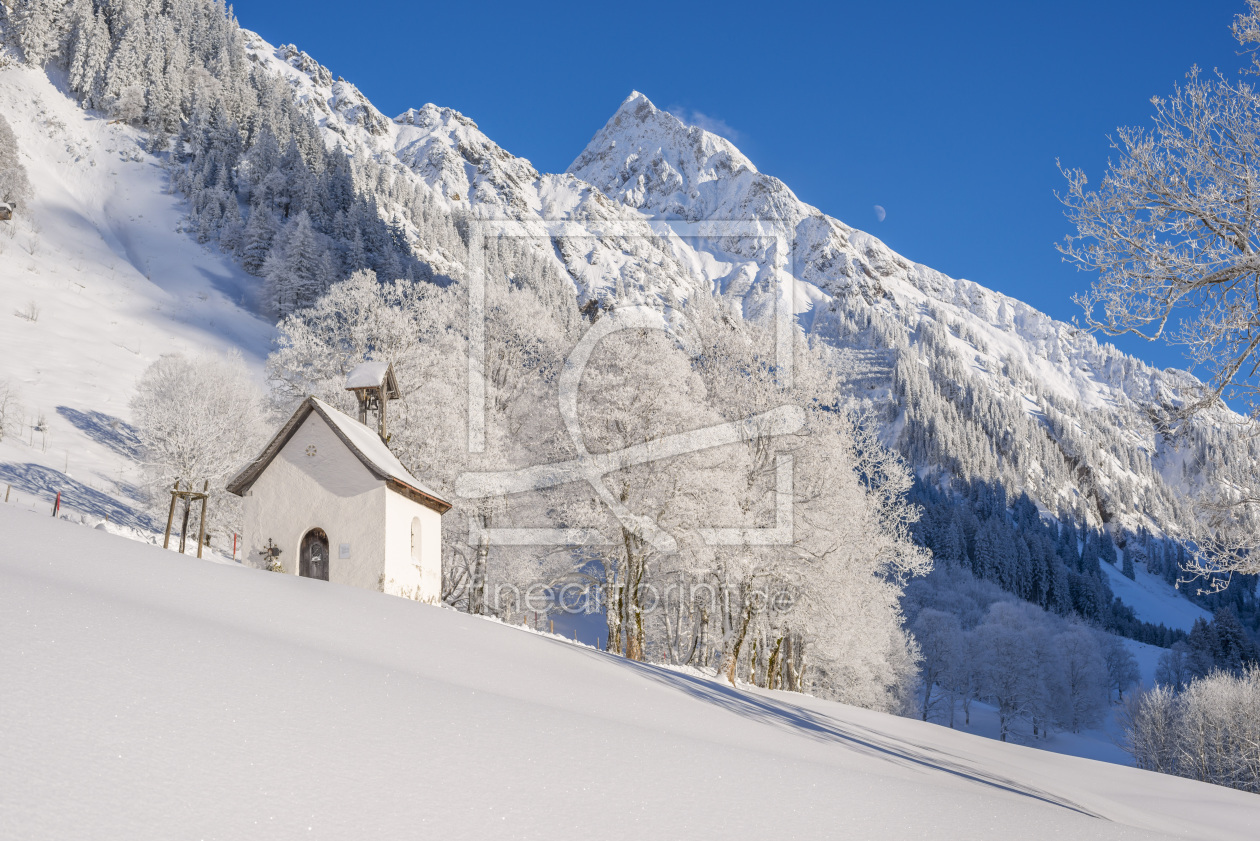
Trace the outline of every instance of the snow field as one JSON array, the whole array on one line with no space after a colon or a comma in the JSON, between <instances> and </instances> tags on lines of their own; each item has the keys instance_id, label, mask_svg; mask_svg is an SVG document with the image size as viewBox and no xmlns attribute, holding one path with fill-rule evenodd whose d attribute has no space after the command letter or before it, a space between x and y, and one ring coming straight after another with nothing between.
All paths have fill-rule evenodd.
<instances>
[{"instance_id":1,"label":"snow field","mask_svg":"<svg viewBox=\"0 0 1260 841\"><path fill-rule=\"evenodd\" d=\"M575 837L978 838L1253 838L1260 825L1260 802L1241 792L1013 745L798 695L751 693L418 603L315 581L204 562L10 507L0 507L0 656L7 691L1 693L0 834L6 837L109 838Z\"/></svg>"}]
</instances>

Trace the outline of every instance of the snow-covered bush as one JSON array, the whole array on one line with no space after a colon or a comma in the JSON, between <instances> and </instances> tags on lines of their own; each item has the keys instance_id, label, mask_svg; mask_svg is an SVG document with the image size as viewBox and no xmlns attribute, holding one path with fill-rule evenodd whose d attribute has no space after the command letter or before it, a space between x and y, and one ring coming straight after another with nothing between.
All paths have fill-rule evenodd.
<instances>
[{"instance_id":1,"label":"snow-covered bush","mask_svg":"<svg viewBox=\"0 0 1260 841\"><path fill-rule=\"evenodd\" d=\"M16 388L7 380L0 380L0 442L14 428L19 426L21 422L22 409L20 403L20 395Z\"/></svg>"},{"instance_id":2,"label":"snow-covered bush","mask_svg":"<svg viewBox=\"0 0 1260 841\"><path fill-rule=\"evenodd\" d=\"M1260 667L1252 665L1237 675L1219 672L1194 680L1180 694L1167 685L1131 695L1124 708L1125 747L1133 755L1138 767L1186 777L1260 794Z\"/></svg>"}]
</instances>

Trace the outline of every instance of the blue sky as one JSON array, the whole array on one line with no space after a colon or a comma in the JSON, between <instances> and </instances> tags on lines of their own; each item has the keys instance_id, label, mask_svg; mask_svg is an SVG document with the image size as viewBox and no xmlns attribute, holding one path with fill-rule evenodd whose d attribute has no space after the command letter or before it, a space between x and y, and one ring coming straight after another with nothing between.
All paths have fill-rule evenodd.
<instances>
[{"instance_id":1,"label":"blue sky","mask_svg":"<svg viewBox=\"0 0 1260 841\"><path fill-rule=\"evenodd\" d=\"M1112 0L1108 2L800 3L549 4L356 2L241 0L235 7L241 23L274 43L294 43L361 88L389 116L430 101L469 115L496 142L547 172L565 169L631 90L641 90L660 107L684 112L727 133L761 170L783 179L801 198L853 226L873 232L905 256L1012 295L1064 320L1077 314L1069 296L1088 287L1089 277L1063 264L1052 245L1070 231L1053 192L1063 186L1054 160L1101 176L1108 154L1106 135L1118 125L1145 124L1151 95L1166 94L1193 64L1235 74L1244 63L1227 29L1243 0ZM1119 346L1160 366L1183 365L1178 351L1128 339ZM875 204L887 209L885 221L876 219Z\"/></svg>"}]
</instances>

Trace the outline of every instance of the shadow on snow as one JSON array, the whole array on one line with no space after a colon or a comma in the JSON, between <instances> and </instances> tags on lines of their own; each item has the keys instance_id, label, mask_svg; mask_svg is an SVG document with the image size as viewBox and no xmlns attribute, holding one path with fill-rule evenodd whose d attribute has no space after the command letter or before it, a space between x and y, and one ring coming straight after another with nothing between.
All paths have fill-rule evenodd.
<instances>
[{"instance_id":1,"label":"shadow on snow","mask_svg":"<svg viewBox=\"0 0 1260 841\"><path fill-rule=\"evenodd\" d=\"M12 485L17 490L40 497L51 504L55 500L57 493L61 492L63 508L103 518L107 517L112 522L145 530L152 530L152 525L149 517L120 502L107 494L83 484L59 471L37 464L0 463L0 483Z\"/></svg>"},{"instance_id":2,"label":"shadow on snow","mask_svg":"<svg viewBox=\"0 0 1260 841\"><path fill-rule=\"evenodd\" d=\"M855 724L842 722L783 701L739 690L701 678L643 663L584 649L588 656L610 657L616 663L650 680L746 718L824 742L840 745L848 749L906 767L949 774L983 786L1030 798L1093 818L1104 818L1081 805L1053 793L979 769L957 757L900 740Z\"/></svg>"},{"instance_id":3,"label":"shadow on snow","mask_svg":"<svg viewBox=\"0 0 1260 841\"><path fill-rule=\"evenodd\" d=\"M85 412L66 406L58 406L56 412L93 440L130 459L138 459L140 454L140 440L136 429L125 421L98 411Z\"/></svg>"}]
</instances>

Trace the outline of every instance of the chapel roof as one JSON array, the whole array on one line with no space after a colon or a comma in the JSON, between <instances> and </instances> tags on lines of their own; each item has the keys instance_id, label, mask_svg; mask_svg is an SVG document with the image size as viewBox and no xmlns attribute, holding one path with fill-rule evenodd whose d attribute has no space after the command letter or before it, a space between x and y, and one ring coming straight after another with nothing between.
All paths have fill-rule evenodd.
<instances>
[{"instance_id":1,"label":"chapel roof","mask_svg":"<svg viewBox=\"0 0 1260 841\"><path fill-rule=\"evenodd\" d=\"M451 508L451 503L421 483L407 470L381 439L377 432L315 397L307 397L261 452L227 484L227 490L235 495L243 496L311 414L316 413L323 419L346 446L375 477L384 481L390 489L440 513L444 513Z\"/></svg>"}]
</instances>

